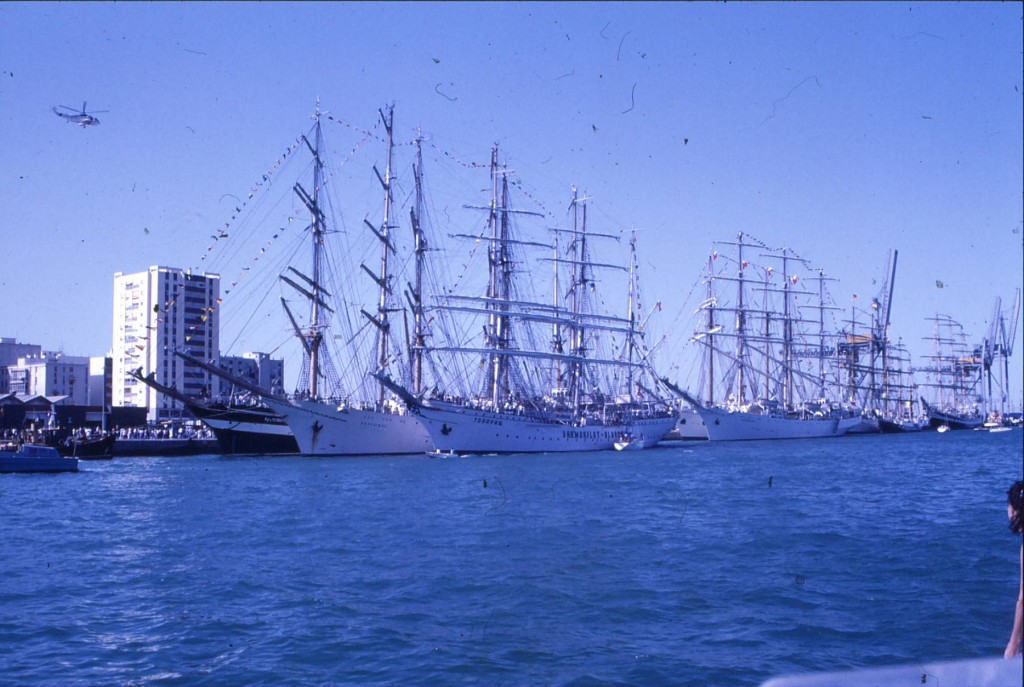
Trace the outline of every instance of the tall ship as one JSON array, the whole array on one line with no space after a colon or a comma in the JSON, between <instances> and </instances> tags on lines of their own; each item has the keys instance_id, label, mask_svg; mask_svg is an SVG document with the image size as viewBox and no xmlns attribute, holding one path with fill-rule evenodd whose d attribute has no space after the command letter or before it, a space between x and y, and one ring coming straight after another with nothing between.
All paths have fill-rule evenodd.
<instances>
[{"instance_id":1,"label":"tall ship","mask_svg":"<svg viewBox=\"0 0 1024 687\"><path fill-rule=\"evenodd\" d=\"M861 423L861 411L844 405L838 395L833 336L826 327L825 312L836 309L826 297L826 278L822 270L806 278L807 262L789 249L773 249L741 232L736 241L715 243L735 250L732 255L713 250L708 259L706 275L707 296L697 309L698 322L693 341L702 353L702 371L696 390L676 389L699 412L711 441L833 437L843 435ZM818 282L813 290L804 289L807 282Z\"/></svg>"},{"instance_id":2,"label":"tall ship","mask_svg":"<svg viewBox=\"0 0 1024 687\"><path fill-rule=\"evenodd\" d=\"M299 452L299 447L285 419L259 401L259 396L250 392L241 397L222 400L192 398L171 387L163 385L156 381L154 372L143 377L141 369L128 372L134 379L183 404L194 417L212 430L217 441L218 451L223 454L290 454Z\"/></svg>"},{"instance_id":3,"label":"tall ship","mask_svg":"<svg viewBox=\"0 0 1024 687\"><path fill-rule=\"evenodd\" d=\"M922 424L915 410L918 387L914 383L909 353L903 343L890 339L890 319L898 253L893 249L889 254L886 274L881 291L872 299L866 313L858 308L858 298L855 294L850 317L845 323L850 327L839 332L837 347L841 383L846 404L862 409L862 422L850 430L851 433L897 433L920 430Z\"/></svg>"},{"instance_id":4,"label":"tall ship","mask_svg":"<svg viewBox=\"0 0 1024 687\"><path fill-rule=\"evenodd\" d=\"M430 434L437 451L460 453L511 453L587 451L646 448L655 445L674 427L677 417L666 400L642 341L635 234L630 242L630 265L598 261L594 256L595 243L620 241L619 235L591 231L587 223L587 199L572 191L570 228L549 230L539 241L520 230L519 219L544 214L512 209L510 198L509 170L499 164L497 147L490 152L491 196L489 204L475 208L487 212L487 224L479 233L453 236L487 251L469 251L487 262L477 289L450 289L435 295L427 313L441 335L417 346L439 373L433 385L418 393L380 373L379 379L398 394ZM548 263L553 267L547 279L530 274L533 265ZM602 290L618 276L626 284L620 293ZM602 299L618 295L624 307L602 306Z\"/></svg>"},{"instance_id":5,"label":"tall ship","mask_svg":"<svg viewBox=\"0 0 1024 687\"><path fill-rule=\"evenodd\" d=\"M967 342L967 337L961 324L948 315L937 314L928 320L934 323L931 340L932 354L925 356L929 363L920 370L928 374L928 381L921 385L931 391L931 401L921 398L931 427L958 430L979 428L985 420L981 407L984 400L982 394L983 350L981 346L970 347Z\"/></svg>"},{"instance_id":6,"label":"tall ship","mask_svg":"<svg viewBox=\"0 0 1024 687\"><path fill-rule=\"evenodd\" d=\"M303 322L284 296L279 299L304 356L296 391L289 399L246 383L209 363L178 354L216 375L261 396L263 403L286 423L303 455L321 456L376 455L419 453L434 449L428 434L407 409L368 375L372 371L389 370L393 356L391 313L399 312L392 269L395 248L392 203L393 107L378 113L386 135L387 161L383 175L373 167L384 191L383 218L379 226L364 220L379 246L379 266L375 271L362 262L354 265L349 250L340 256L328 249L329 237L342 232L330 226L329 177L334 170L325 169L322 113L318 103L312 131L301 137L302 147L310 153L312 177L309 191L298 181L292 190L310 220L305 230L312 257L305 271L289 263L277 276L282 289L306 302L308 315ZM371 313L359 305L358 296L341 295L360 293L350 282L361 271L371 279L377 294L376 308ZM354 329L347 315L356 307L364 322ZM347 335L332 334L332 325L348 322ZM372 342L373 360L361 360L358 352L367 350L367 342Z\"/></svg>"},{"instance_id":7,"label":"tall ship","mask_svg":"<svg viewBox=\"0 0 1024 687\"><path fill-rule=\"evenodd\" d=\"M887 343L883 377L881 384L881 400L879 406L879 430L883 433L903 433L920 431L928 425L927 418L922 416L918 403L919 399L918 386L914 378L914 371L909 352L901 341Z\"/></svg>"}]
</instances>

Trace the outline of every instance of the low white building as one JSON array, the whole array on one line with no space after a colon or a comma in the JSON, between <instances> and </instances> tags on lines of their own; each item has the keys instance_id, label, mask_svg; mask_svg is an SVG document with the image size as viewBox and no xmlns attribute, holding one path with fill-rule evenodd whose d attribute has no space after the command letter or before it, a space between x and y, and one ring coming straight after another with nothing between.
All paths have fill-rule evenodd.
<instances>
[{"instance_id":1,"label":"low white building","mask_svg":"<svg viewBox=\"0 0 1024 687\"><path fill-rule=\"evenodd\" d=\"M8 367L17 364L19 358L35 355L41 355L42 351L40 345L19 343L12 337L0 337L0 394L10 393Z\"/></svg>"},{"instance_id":2,"label":"low white building","mask_svg":"<svg viewBox=\"0 0 1024 687\"><path fill-rule=\"evenodd\" d=\"M15 365L7 365L9 380L9 392L22 396L68 397L66 403L73 405L87 405L89 396L89 357L68 356L60 352L47 352L19 358Z\"/></svg>"}]
</instances>

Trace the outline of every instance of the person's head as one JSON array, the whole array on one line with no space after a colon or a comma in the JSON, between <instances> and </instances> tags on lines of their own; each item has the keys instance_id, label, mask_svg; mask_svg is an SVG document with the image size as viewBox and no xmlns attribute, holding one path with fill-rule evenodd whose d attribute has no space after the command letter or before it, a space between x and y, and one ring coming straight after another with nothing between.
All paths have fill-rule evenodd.
<instances>
[{"instance_id":1,"label":"person's head","mask_svg":"<svg viewBox=\"0 0 1024 687\"><path fill-rule=\"evenodd\" d=\"M1009 489L1007 494L1008 500L1008 505L1007 512L1009 520L1009 529L1016 534L1020 534L1024 533L1024 481L1018 480Z\"/></svg>"}]
</instances>

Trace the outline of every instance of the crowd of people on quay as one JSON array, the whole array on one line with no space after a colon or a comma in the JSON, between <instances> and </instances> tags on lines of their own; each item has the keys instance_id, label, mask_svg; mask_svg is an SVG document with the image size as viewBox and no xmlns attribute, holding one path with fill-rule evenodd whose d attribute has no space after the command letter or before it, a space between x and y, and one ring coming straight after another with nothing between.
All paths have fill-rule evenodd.
<instances>
[{"instance_id":1,"label":"crowd of people on quay","mask_svg":"<svg viewBox=\"0 0 1024 687\"><path fill-rule=\"evenodd\" d=\"M33 426L25 428L8 428L0 430L0 444L7 446L14 446L22 444L48 444L48 435L58 434L62 440L74 440L83 441L111 436L121 440L154 440L158 439L177 440L191 439L202 440L215 440L213 433L206 425L197 424L152 425L124 427L116 427L105 431L98 427L80 427L64 431L47 428L38 428Z\"/></svg>"}]
</instances>

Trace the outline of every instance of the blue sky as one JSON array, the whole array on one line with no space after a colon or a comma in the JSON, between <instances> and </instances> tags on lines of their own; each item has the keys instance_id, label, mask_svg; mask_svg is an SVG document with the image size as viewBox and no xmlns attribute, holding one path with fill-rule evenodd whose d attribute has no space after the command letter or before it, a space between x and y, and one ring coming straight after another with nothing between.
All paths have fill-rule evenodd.
<instances>
[{"instance_id":1,"label":"blue sky","mask_svg":"<svg viewBox=\"0 0 1024 687\"><path fill-rule=\"evenodd\" d=\"M892 317L893 333L923 357L935 312L952 315L980 342L998 296L1008 308L1024 274L1024 215L1021 6L1013 3L22 3L0 3L0 121L5 135L0 164L0 230L7 258L0 272L0 334L77 355L102 355L111 347L112 275L157 264L198 268L210 234L233 214L224 194L241 196L308 124L316 97L337 117L368 128L384 104L395 102L398 136L406 141L419 124L437 146L466 160L485 162L493 142L547 208L565 208L571 184L587 189L609 224L639 227L647 301L663 301L662 326L674 340L665 355L683 357L692 325L686 300L715 240L730 240L741 230L771 245L791 247L840 281L831 290L841 306L878 290L890 248L900 252ZM51 105L79 105L106 112L99 127L75 128L50 113ZM1020 326L1011 376L1021 380Z\"/></svg>"}]
</instances>

